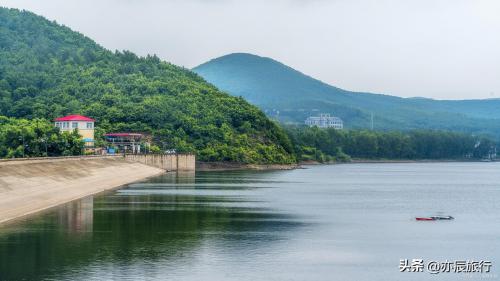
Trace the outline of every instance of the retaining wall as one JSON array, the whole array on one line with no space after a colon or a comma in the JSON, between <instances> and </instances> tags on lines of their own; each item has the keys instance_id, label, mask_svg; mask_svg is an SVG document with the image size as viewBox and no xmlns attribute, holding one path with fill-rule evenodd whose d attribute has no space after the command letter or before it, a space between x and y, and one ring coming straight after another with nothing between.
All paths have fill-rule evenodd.
<instances>
[{"instance_id":1,"label":"retaining wall","mask_svg":"<svg viewBox=\"0 0 500 281\"><path fill-rule=\"evenodd\" d=\"M38 159L34 158L26 159L4 160L0 161L0 223L11 220L90 195L114 188L149 177L162 174L165 170L149 165L125 161L122 156L97 157L67 157Z\"/></svg>"},{"instance_id":2,"label":"retaining wall","mask_svg":"<svg viewBox=\"0 0 500 281\"><path fill-rule=\"evenodd\" d=\"M127 161L143 163L143 164L159 168L168 171L195 171L195 165L196 159L195 155L191 154L166 154L162 155L158 154L130 154L124 156Z\"/></svg>"}]
</instances>

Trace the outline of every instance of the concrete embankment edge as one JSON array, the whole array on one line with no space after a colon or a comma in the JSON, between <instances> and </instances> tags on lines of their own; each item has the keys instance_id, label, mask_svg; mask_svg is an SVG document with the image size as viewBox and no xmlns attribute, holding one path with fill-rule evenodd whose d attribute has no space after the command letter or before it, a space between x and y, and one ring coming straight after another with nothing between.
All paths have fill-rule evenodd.
<instances>
[{"instance_id":1,"label":"concrete embankment edge","mask_svg":"<svg viewBox=\"0 0 500 281\"><path fill-rule=\"evenodd\" d=\"M0 225L53 207L108 190L114 189L127 184L164 173L164 170L139 163L127 162L121 157L79 157L75 158L45 159L38 160L34 159L15 161L0 161Z\"/></svg>"}]
</instances>

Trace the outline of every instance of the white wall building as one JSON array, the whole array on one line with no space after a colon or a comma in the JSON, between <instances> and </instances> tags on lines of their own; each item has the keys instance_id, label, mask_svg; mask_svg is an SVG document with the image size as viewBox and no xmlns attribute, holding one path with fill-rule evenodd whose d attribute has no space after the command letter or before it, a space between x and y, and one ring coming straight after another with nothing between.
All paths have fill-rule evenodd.
<instances>
[{"instance_id":1,"label":"white wall building","mask_svg":"<svg viewBox=\"0 0 500 281\"><path fill-rule=\"evenodd\" d=\"M316 126L320 128L328 128L343 129L343 121L339 117L331 116L329 115L331 114L320 114L320 116L313 116L309 117L305 120L305 124L311 127Z\"/></svg>"}]
</instances>

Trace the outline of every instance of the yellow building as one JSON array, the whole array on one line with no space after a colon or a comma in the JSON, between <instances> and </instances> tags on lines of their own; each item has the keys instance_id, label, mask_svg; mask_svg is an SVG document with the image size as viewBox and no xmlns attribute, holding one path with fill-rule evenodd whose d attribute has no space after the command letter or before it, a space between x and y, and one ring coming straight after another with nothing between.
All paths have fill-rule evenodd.
<instances>
[{"instance_id":1,"label":"yellow building","mask_svg":"<svg viewBox=\"0 0 500 281\"><path fill-rule=\"evenodd\" d=\"M91 118L79 115L68 115L68 116L57 118L55 120L55 126L59 128L62 131L72 131L78 129L79 134L80 134L85 142L86 147L94 147L94 126L95 120Z\"/></svg>"}]
</instances>

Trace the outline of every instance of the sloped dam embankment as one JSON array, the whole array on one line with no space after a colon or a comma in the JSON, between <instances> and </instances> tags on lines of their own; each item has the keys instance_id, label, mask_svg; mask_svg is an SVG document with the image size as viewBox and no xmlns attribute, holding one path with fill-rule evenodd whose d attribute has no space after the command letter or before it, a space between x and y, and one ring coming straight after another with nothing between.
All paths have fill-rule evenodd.
<instances>
[{"instance_id":1,"label":"sloped dam embankment","mask_svg":"<svg viewBox=\"0 0 500 281\"><path fill-rule=\"evenodd\" d=\"M116 156L112 157L81 157L40 159L4 160L0 160L0 224L18 218L65 203L149 177L164 173L165 170L135 162L125 161L123 157Z\"/></svg>"}]
</instances>

